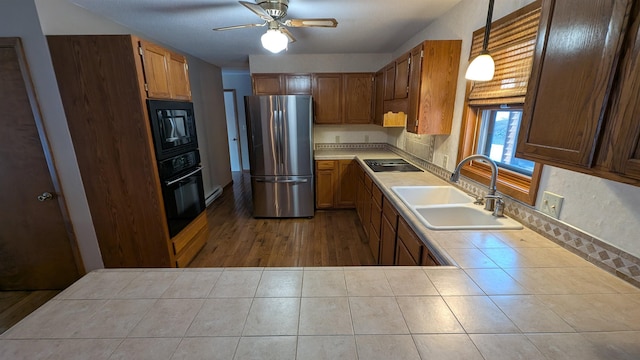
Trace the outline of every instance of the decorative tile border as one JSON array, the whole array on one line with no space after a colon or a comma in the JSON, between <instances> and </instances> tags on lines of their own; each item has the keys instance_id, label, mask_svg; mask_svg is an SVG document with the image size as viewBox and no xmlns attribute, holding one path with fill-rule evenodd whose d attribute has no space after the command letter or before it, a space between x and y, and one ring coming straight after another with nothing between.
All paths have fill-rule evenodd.
<instances>
[{"instance_id":1,"label":"decorative tile border","mask_svg":"<svg viewBox=\"0 0 640 360\"><path fill-rule=\"evenodd\" d=\"M327 150L348 149L385 149L388 144L382 143L317 143L313 145L315 150Z\"/></svg>"}]
</instances>

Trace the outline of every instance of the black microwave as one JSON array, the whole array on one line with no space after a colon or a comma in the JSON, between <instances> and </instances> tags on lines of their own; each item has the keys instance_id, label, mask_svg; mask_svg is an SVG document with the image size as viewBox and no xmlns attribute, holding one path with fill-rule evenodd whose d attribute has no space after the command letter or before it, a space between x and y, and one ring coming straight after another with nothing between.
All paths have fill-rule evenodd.
<instances>
[{"instance_id":1,"label":"black microwave","mask_svg":"<svg viewBox=\"0 0 640 360\"><path fill-rule=\"evenodd\" d=\"M190 102L155 100L147 100L148 109L150 118L154 141L157 160L160 161L198 148L197 141L195 120L193 108L193 104Z\"/></svg>"}]
</instances>

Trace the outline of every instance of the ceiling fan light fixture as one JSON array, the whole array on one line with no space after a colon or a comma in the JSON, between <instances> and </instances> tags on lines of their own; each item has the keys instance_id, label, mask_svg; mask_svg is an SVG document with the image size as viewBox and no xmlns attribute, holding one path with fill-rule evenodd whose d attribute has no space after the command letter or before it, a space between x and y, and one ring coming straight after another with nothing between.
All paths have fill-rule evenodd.
<instances>
[{"instance_id":1,"label":"ceiling fan light fixture","mask_svg":"<svg viewBox=\"0 0 640 360\"><path fill-rule=\"evenodd\" d=\"M262 35L261 40L263 47L269 51L273 53L278 53L286 49L289 41L288 37L284 34L278 29L269 29L266 33Z\"/></svg>"}]
</instances>

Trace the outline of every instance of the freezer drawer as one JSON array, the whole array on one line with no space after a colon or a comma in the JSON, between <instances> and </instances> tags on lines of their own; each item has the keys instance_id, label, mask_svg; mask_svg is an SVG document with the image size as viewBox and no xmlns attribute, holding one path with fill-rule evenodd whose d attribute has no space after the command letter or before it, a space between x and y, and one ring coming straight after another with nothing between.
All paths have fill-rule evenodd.
<instances>
[{"instance_id":1,"label":"freezer drawer","mask_svg":"<svg viewBox=\"0 0 640 360\"><path fill-rule=\"evenodd\" d=\"M252 177L253 217L312 217L314 214L314 185L312 176L280 176L276 177Z\"/></svg>"}]
</instances>

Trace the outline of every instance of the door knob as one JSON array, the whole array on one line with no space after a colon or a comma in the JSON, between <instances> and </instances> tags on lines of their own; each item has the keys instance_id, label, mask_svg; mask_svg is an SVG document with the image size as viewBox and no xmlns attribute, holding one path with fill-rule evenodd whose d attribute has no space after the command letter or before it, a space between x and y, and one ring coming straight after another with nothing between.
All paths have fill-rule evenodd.
<instances>
[{"instance_id":1,"label":"door knob","mask_svg":"<svg viewBox=\"0 0 640 360\"><path fill-rule=\"evenodd\" d=\"M37 197L38 201L43 202L47 200L51 200L53 197L53 195L52 194L48 192L45 192L43 193Z\"/></svg>"}]
</instances>

